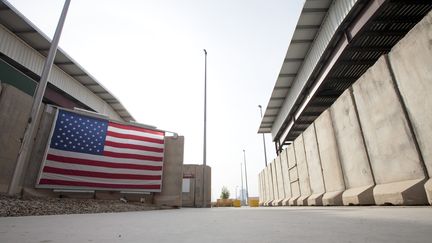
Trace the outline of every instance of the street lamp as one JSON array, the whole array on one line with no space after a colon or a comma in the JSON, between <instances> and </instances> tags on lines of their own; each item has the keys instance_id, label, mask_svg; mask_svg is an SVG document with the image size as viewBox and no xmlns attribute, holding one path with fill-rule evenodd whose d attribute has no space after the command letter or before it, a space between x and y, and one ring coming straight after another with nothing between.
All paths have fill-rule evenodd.
<instances>
[{"instance_id":1,"label":"street lamp","mask_svg":"<svg viewBox=\"0 0 432 243\"><path fill-rule=\"evenodd\" d=\"M243 149L244 158L245 170L245 175L246 191L246 205L248 205L248 190L247 175L247 170L246 161L245 150Z\"/></svg>"},{"instance_id":2,"label":"street lamp","mask_svg":"<svg viewBox=\"0 0 432 243\"><path fill-rule=\"evenodd\" d=\"M206 49L203 49L205 56L204 78L204 136L203 141L204 139L203 146L203 177L202 175L203 181L203 190L202 188L203 196L203 207L207 207L205 197L206 197L206 193L205 189L206 187L205 182L205 178L206 158L206 131L207 111L207 53Z\"/></svg>"},{"instance_id":3,"label":"street lamp","mask_svg":"<svg viewBox=\"0 0 432 243\"><path fill-rule=\"evenodd\" d=\"M244 192L243 185L243 166L241 162L241 188L240 195L241 205L243 205L244 199L244 195L243 190Z\"/></svg>"},{"instance_id":4,"label":"street lamp","mask_svg":"<svg viewBox=\"0 0 432 243\"><path fill-rule=\"evenodd\" d=\"M8 195L15 195L19 194L20 188L20 184L23 179L25 167L34 142L32 138L37 130L38 124L38 118L41 112L41 106L48 80L49 75L56 55L61 34L68 10L70 4L70 0L66 0L61 13L48 54L43 67L40 80L35 92L32 104L30 115L27 121L26 127L15 167L13 176L8 189Z\"/></svg>"},{"instance_id":5,"label":"street lamp","mask_svg":"<svg viewBox=\"0 0 432 243\"><path fill-rule=\"evenodd\" d=\"M266 168L267 166L267 161L266 146L265 139L265 135L266 134L262 133L263 141L264 151L265 163ZM261 119L263 117L262 112L262 106L260 105L257 106L260 108Z\"/></svg>"}]
</instances>

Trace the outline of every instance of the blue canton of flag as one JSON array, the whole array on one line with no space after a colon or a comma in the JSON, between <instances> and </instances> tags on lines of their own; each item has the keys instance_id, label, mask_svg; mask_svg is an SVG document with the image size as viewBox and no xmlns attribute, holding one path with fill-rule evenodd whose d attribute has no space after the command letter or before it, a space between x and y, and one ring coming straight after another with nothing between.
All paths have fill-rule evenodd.
<instances>
[{"instance_id":1,"label":"blue canton of flag","mask_svg":"<svg viewBox=\"0 0 432 243\"><path fill-rule=\"evenodd\" d=\"M103 152L105 139L108 125L108 120L93 118L87 116L83 116L63 110L59 110L59 112L51 142L50 147L56 149L75 152L93 154L98 155L102 155Z\"/></svg>"}]
</instances>

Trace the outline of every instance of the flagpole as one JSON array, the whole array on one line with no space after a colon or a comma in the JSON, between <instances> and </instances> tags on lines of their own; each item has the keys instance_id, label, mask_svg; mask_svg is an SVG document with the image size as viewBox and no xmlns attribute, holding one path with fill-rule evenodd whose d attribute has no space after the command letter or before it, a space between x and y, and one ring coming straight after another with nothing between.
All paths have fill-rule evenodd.
<instances>
[{"instance_id":1,"label":"flagpole","mask_svg":"<svg viewBox=\"0 0 432 243\"><path fill-rule=\"evenodd\" d=\"M47 58L44 65L39 83L35 92L30 114L21 145L12 179L8 189L8 195L15 195L20 193L20 184L23 180L24 172L27 163L28 157L32 149L34 142L32 139L38 126L38 118L40 115L40 110L48 79L54 60L58 46L59 41L66 17L68 9L70 4L70 0L65 0L65 3L56 29L49 51Z\"/></svg>"},{"instance_id":2,"label":"flagpole","mask_svg":"<svg viewBox=\"0 0 432 243\"><path fill-rule=\"evenodd\" d=\"M207 53L206 49L204 49L205 59L204 79L204 133L203 152L203 200L203 207L207 207L206 202L206 192L205 187L206 189L205 179L206 159L206 133L207 113Z\"/></svg>"}]
</instances>

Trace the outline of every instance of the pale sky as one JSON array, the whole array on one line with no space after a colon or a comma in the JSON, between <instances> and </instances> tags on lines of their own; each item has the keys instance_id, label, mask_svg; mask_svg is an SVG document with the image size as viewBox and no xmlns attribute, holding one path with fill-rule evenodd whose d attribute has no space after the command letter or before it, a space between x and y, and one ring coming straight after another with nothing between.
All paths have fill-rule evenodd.
<instances>
[{"instance_id":1,"label":"pale sky","mask_svg":"<svg viewBox=\"0 0 432 243\"><path fill-rule=\"evenodd\" d=\"M241 187L240 176L240 164L243 160L243 149L246 150L249 196L258 196L258 174L264 167L264 158L262 136L257 131L261 120L258 105L266 107L281 67L304 0L119 0L72 0L60 42L60 47L117 97L139 123L149 124L185 136L184 164L202 164L203 158L204 47L208 51L207 164L212 167L212 201L219 197L222 186L226 185L234 198L236 186ZM49 37L53 36L64 1L54 0L9 0L13 5ZM266 134L268 162L276 156L270 134Z\"/></svg>"}]
</instances>

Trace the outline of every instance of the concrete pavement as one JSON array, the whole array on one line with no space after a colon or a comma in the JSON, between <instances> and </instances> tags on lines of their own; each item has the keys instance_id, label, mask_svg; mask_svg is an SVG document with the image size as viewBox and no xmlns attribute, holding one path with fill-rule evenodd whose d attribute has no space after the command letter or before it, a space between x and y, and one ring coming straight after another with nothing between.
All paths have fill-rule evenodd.
<instances>
[{"instance_id":1,"label":"concrete pavement","mask_svg":"<svg viewBox=\"0 0 432 243\"><path fill-rule=\"evenodd\" d=\"M239 208L187 209L137 212L96 214L44 216L18 217L0 218L0 242L112 242L264 242L432 242L432 207L280 207L278 208Z\"/></svg>"}]
</instances>

